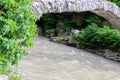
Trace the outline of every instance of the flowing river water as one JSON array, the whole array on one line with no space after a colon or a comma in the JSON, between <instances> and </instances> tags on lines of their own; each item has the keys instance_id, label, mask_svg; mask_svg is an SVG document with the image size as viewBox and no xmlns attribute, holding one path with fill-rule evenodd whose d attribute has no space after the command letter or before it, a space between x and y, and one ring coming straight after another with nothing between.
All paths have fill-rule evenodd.
<instances>
[{"instance_id":1,"label":"flowing river water","mask_svg":"<svg viewBox=\"0 0 120 80\"><path fill-rule=\"evenodd\" d=\"M80 49L78 49L60 44L55 43L51 42L46 38L42 37L37 37L39 38L34 39L34 47L26 50L30 51L29 52L28 56L25 56L20 62L19 66L19 70L23 79L21 80L120 80L120 63L109 60L102 57Z\"/></svg>"}]
</instances>

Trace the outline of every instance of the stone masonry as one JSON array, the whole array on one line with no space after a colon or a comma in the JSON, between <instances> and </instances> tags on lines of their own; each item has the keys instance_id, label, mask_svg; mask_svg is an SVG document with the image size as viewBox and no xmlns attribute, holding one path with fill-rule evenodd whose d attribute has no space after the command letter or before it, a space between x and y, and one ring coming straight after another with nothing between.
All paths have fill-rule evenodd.
<instances>
[{"instance_id":1,"label":"stone masonry","mask_svg":"<svg viewBox=\"0 0 120 80\"><path fill-rule=\"evenodd\" d=\"M103 17L113 24L115 28L116 28L120 29L120 8L118 6L111 2L109 2L105 0L34 0L31 9L32 7L33 13L34 11L38 18L39 18L43 15L41 14L48 13L55 13L70 12L79 12L90 11L99 15Z\"/></svg>"}]
</instances>

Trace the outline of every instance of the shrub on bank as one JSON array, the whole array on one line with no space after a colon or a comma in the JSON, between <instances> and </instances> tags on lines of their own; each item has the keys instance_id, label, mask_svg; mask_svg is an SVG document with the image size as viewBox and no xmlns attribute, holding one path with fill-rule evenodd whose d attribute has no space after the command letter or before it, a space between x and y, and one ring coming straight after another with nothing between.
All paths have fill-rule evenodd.
<instances>
[{"instance_id":1,"label":"shrub on bank","mask_svg":"<svg viewBox=\"0 0 120 80\"><path fill-rule=\"evenodd\" d=\"M100 27L99 27L95 24L91 24L93 25L90 25L87 27L80 33L76 35L75 34L75 39L80 43L78 44L89 48L96 48L94 49L99 48L105 48L114 49L118 49L120 45L120 32L118 30L109 28L108 26Z\"/></svg>"}]
</instances>

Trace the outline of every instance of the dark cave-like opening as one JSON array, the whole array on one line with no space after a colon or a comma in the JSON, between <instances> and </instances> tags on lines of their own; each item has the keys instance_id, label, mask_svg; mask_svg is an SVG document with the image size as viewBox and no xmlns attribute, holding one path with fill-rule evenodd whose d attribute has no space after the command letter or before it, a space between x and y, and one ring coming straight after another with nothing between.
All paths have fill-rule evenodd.
<instances>
[{"instance_id":1,"label":"dark cave-like opening","mask_svg":"<svg viewBox=\"0 0 120 80\"><path fill-rule=\"evenodd\" d=\"M38 34L41 35L46 36L47 32L49 32L51 29L51 33L52 32L55 34L50 36L48 33L49 36L46 37L58 36L59 32L60 33L58 29L62 29L65 33L65 31L69 31L73 29L77 30L81 30L83 29L92 23L94 23L98 25L100 27L104 26L105 25L109 26L110 27L112 26L110 22L104 18L100 16L97 15L97 14L90 12L80 12L82 13L74 12L66 12L62 13L51 13L43 14L43 16L36 22L38 30Z\"/></svg>"}]
</instances>

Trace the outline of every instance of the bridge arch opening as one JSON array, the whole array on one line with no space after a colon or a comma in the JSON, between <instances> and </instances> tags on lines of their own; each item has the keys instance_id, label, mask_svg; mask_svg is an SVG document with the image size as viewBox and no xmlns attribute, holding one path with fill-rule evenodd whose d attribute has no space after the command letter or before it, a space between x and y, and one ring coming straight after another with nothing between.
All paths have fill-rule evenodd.
<instances>
[{"instance_id":1,"label":"bridge arch opening","mask_svg":"<svg viewBox=\"0 0 120 80\"><path fill-rule=\"evenodd\" d=\"M79 12L81 13L75 12L71 12L55 13L51 13L43 14L41 18L40 16L40 19L36 22L38 31L39 36L40 35L44 35L45 37L45 34L48 34L50 37L49 32L50 30L54 32L54 35L52 36L57 36L58 32L59 33L58 29L64 29L68 30L66 29L70 30L75 29L79 30L83 29L89 25L91 25L93 23L97 24L99 27L106 26L104 25L111 27L112 29L112 24L106 19L105 18L98 15L92 12L87 11L85 12Z\"/></svg>"}]
</instances>

